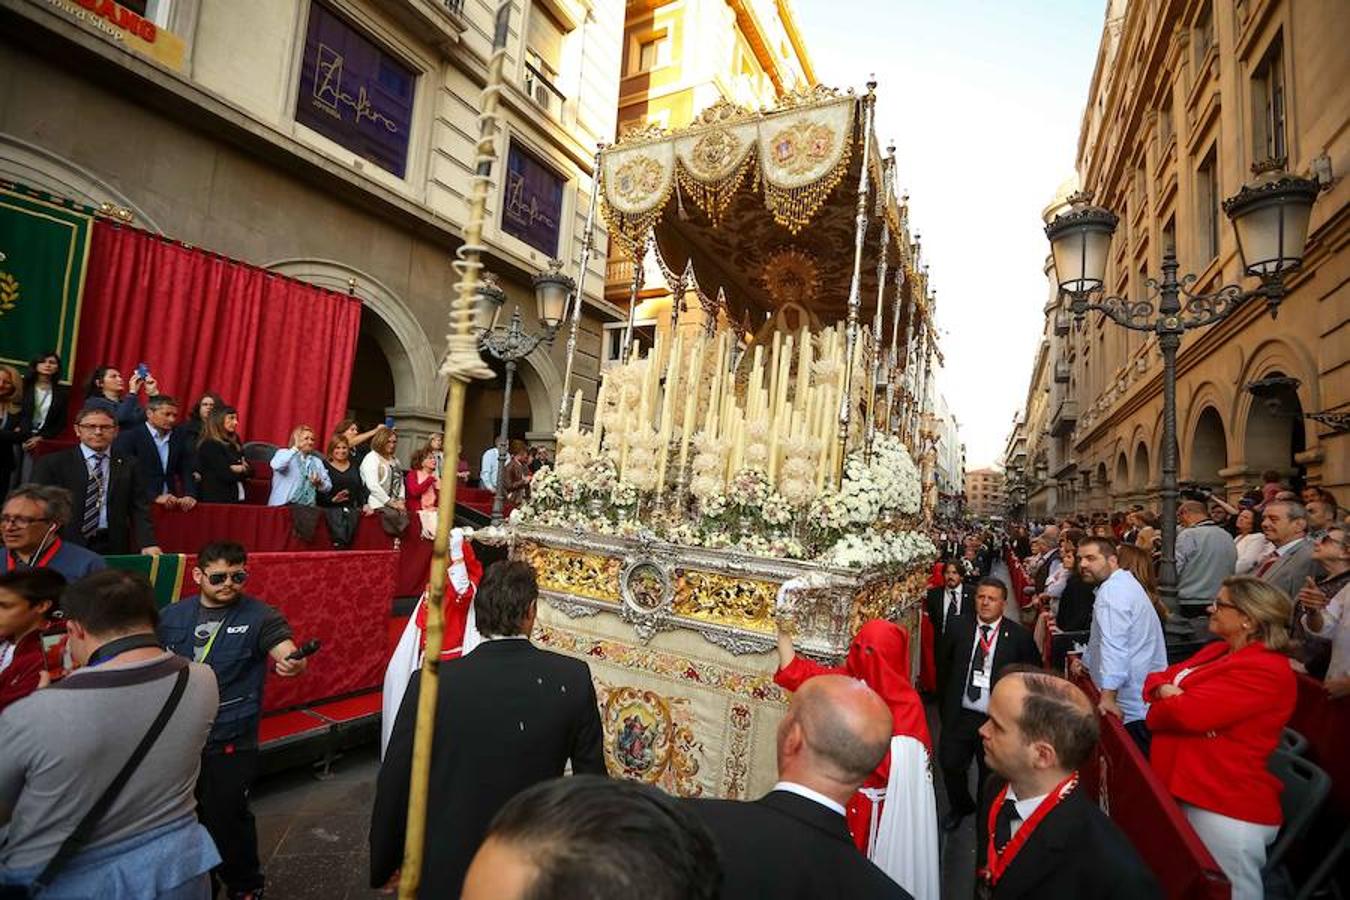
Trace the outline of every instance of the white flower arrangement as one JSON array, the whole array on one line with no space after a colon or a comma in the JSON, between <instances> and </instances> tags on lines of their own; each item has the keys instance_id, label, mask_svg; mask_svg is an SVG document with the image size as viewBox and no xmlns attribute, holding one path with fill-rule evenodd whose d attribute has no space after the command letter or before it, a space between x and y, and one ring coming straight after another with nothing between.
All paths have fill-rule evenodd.
<instances>
[{"instance_id":1,"label":"white flower arrangement","mask_svg":"<svg viewBox=\"0 0 1350 900\"><path fill-rule=\"evenodd\" d=\"M936 558L937 549L925 534L912 531L871 531L860 534L847 535L839 540L822 555L821 561L828 565L853 569L881 567L885 568L908 569L927 563Z\"/></svg>"}]
</instances>

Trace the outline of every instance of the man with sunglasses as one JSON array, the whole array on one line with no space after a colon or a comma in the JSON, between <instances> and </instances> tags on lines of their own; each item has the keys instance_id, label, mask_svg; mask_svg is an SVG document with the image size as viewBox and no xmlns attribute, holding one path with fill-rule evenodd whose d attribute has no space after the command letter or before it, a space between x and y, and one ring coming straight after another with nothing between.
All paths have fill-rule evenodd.
<instances>
[{"instance_id":1,"label":"man with sunglasses","mask_svg":"<svg viewBox=\"0 0 1350 900\"><path fill-rule=\"evenodd\" d=\"M220 851L222 863L213 875L225 884L228 898L261 898L264 880L258 855L256 827L249 805L249 789L256 772L263 687L269 658L274 661L277 674L286 678L302 674L307 660L288 658L296 650L290 627L279 611L242 591L248 577L246 549L235 542L214 542L200 550L192 575L201 593L170 605L161 612L158 632L167 649L210 667L216 673L221 702L204 751L197 791L200 817Z\"/></svg>"}]
</instances>

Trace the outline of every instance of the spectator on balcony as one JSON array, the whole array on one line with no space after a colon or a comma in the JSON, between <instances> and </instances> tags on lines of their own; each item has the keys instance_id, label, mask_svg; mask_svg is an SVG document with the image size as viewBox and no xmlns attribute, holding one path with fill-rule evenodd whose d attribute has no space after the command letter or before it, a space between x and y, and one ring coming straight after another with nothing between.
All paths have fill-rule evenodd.
<instances>
[{"instance_id":1,"label":"spectator on balcony","mask_svg":"<svg viewBox=\"0 0 1350 900\"><path fill-rule=\"evenodd\" d=\"M7 365L0 365L0 492L7 491L18 467L18 451L25 438L26 432L22 420L22 382L16 369Z\"/></svg>"},{"instance_id":2,"label":"spectator on balcony","mask_svg":"<svg viewBox=\"0 0 1350 900\"><path fill-rule=\"evenodd\" d=\"M143 377L138 373L133 373L129 382L124 380L119 370L107 365L100 365L94 370L86 389L85 407L102 409L112 415L120 428L129 428L145 422L145 412L139 402L138 395L143 389L149 398L159 394L158 382L148 373Z\"/></svg>"},{"instance_id":3,"label":"spectator on balcony","mask_svg":"<svg viewBox=\"0 0 1350 900\"><path fill-rule=\"evenodd\" d=\"M211 414L216 407L225 406L224 402L218 394L211 392L206 392L199 397L186 418L178 427L188 439L188 445L194 449L199 442L201 434Z\"/></svg>"},{"instance_id":4,"label":"spectator on balcony","mask_svg":"<svg viewBox=\"0 0 1350 900\"><path fill-rule=\"evenodd\" d=\"M359 468L365 457L373 447L371 443L375 435L385 426L379 425L367 431L362 431L355 419L343 419L334 430L333 438L342 437L347 441L351 460Z\"/></svg>"},{"instance_id":5,"label":"spectator on balcony","mask_svg":"<svg viewBox=\"0 0 1350 900\"><path fill-rule=\"evenodd\" d=\"M405 497L409 506L416 509L434 509L437 505L440 479L436 472L437 462L434 451L427 445L415 452L410 462L410 468L405 477Z\"/></svg>"},{"instance_id":6,"label":"spectator on balcony","mask_svg":"<svg viewBox=\"0 0 1350 900\"><path fill-rule=\"evenodd\" d=\"M500 466L500 456L507 447L506 440L499 439L484 452L480 460L480 472L479 476L480 486L484 489L495 492L496 488L498 471Z\"/></svg>"},{"instance_id":7,"label":"spectator on balcony","mask_svg":"<svg viewBox=\"0 0 1350 900\"><path fill-rule=\"evenodd\" d=\"M507 465L504 475L506 502L514 506L519 506L527 498L532 475L529 469L530 451L524 441L516 440L511 443L511 458Z\"/></svg>"},{"instance_id":8,"label":"spectator on balcony","mask_svg":"<svg viewBox=\"0 0 1350 900\"><path fill-rule=\"evenodd\" d=\"M438 480L443 476L444 467L443 435L439 432L435 432L430 435L424 448L427 452L431 454L435 463L434 474ZM416 470L417 467L414 463L413 470Z\"/></svg>"},{"instance_id":9,"label":"spectator on balcony","mask_svg":"<svg viewBox=\"0 0 1350 900\"><path fill-rule=\"evenodd\" d=\"M362 515L369 515L373 512L366 504L368 494L356 464L351 460L350 447L345 437L338 436L330 441L325 462L326 472L331 488L318 494L318 504L324 511L334 549L344 549L350 547Z\"/></svg>"},{"instance_id":10,"label":"spectator on balcony","mask_svg":"<svg viewBox=\"0 0 1350 900\"><path fill-rule=\"evenodd\" d=\"M1237 564L1236 546L1227 532L1211 519L1205 504L1199 500L1185 500L1178 505L1178 520L1182 527L1176 539L1175 556L1177 579L1177 598L1181 615L1191 619L1204 615L1223 580L1233 575Z\"/></svg>"},{"instance_id":11,"label":"spectator on balcony","mask_svg":"<svg viewBox=\"0 0 1350 900\"><path fill-rule=\"evenodd\" d=\"M404 482L403 475L395 455L398 439L397 432L382 425L371 440L370 451L361 462L359 469L363 483L368 493L367 504L381 517L381 524L388 535L398 536L404 532L410 519L404 497Z\"/></svg>"},{"instance_id":12,"label":"spectator on balcony","mask_svg":"<svg viewBox=\"0 0 1350 900\"><path fill-rule=\"evenodd\" d=\"M139 470L112 448L118 429L112 415L102 408L84 408L76 416L76 432L81 442L78 446L43 456L34 467L33 482L66 489L79 511L62 527L61 536L64 541L82 546L101 554L124 554L138 552L158 556L147 496Z\"/></svg>"},{"instance_id":13,"label":"spectator on balcony","mask_svg":"<svg viewBox=\"0 0 1350 900\"><path fill-rule=\"evenodd\" d=\"M202 432L197 450L196 465L199 478L199 500L208 503L241 503L244 499L244 484L251 474L251 467L243 455L242 443L238 433L238 413L233 407L221 405L214 408Z\"/></svg>"},{"instance_id":14,"label":"spectator on balcony","mask_svg":"<svg viewBox=\"0 0 1350 900\"><path fill-rule=\"evenodd\" d=\"M28 481L35 455L44 442L61 436L65 432L69 415L70 387L58 382L61 360L55 352L48 352L37 357L30 364L23 380L21 420L26 431L18 473L19 482Z\"/></svg>"},{"instance_id":15,"label":"spectator on balcony","mask_svg":"<svg viewBox=\"0 0 1350 900\"><path fill-rule=\"evenodd\" d=\"M291 504L307 507L316 507L318 493L330 490L332 485L322 458L315 451L316 436L313 427L301 424L294 429L291 436L291 447L275 451L270 463L273 473L268 506L279 506Z\"/></svg>"},{"instance_id":16,"label":"spectator on balcony","mask_svg":"<svg viewBox=\"0 0 1350 900\"><path fill-rule=\"evenodd\" d=\"M1153 767L1231 883L1233 900L1260 900L1264 895L1261 874L1268 844L1274 840L1281 824L1280 781L1267 770L1267 762L1294 710L1298 690L1287 655L1291 602L1283 592L1252 577L1226 578L1210 608L1209 631L1219 638L1188 659L1149 675L1143 693L1150 704L1147 721L1153 736L1151 759Z\"/></svg>"},{"instance_id":17,"label":"spectator on balcony","mask_svg":"<svg viewBox=\"0 0 1350 900\"><path fill-rule=\"evenodd\" d=\"M147 501L169 508L192 509L197 503L198 486L192 470L192 452L187 443L187 435L176 429L178 406L174 398L161 394L149 399L145 423L120 432L114 444L114 451L123 455L140 471Z\"/></svg>"}]
</instances>

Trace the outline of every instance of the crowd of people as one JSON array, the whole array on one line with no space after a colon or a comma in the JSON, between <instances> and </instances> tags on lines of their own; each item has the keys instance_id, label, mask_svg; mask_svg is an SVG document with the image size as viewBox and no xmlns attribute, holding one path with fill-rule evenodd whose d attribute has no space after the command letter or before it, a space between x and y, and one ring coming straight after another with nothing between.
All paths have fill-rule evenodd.
<instances>
[{"instance_id":1,"label":"crowd of people","mask_svg":"<svg viewBox=\"0 0 1350 900\"><path fill-rule=\"evenodd\" d=\"M1297 672L1319 679L1332 700L1350 696L1350 627L1341 615L1350 600L1350 535L1333 494L1310 485L1297 494L1271 472L1262 490L1251 492L1234 505L1211 493L1193 490L1177 506L1179 529L1175 543L1176 597L1169 600L1159 594L1160 543L1158 514L1140 507L1107 517L1069 517L1057 522L1017 524L1001 538L1029 581L1019 617L1034 629L1035 640L1054 665L1091 679L1100 696L1099 711L1119 719L1233 885L1234 898L1260 898L1266 850L1281 826L1280 783L1266 765L1295 709ZM1168 665L1167 638L1195 652ZM947 584L960 581L950 566Z\"/></svg>"}]
</instances>

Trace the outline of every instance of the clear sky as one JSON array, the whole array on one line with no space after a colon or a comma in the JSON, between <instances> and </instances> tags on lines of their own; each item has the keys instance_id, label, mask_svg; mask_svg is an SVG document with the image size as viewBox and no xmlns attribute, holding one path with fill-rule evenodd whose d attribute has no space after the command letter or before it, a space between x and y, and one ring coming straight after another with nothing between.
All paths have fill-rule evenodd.
<instances>
[{"instance_id":1,"label":"clear sky","mask_svg":"<svg viewBox=\"0 0 1350 900\"><path fill-rule=\"evenodd\" d=\"M1079 127L1105 18L1106 0L792 0L819 81L832 86L861 88L871 72L879 80L876 132L883 147L889 139L897 144L897 192L909 191L911 229L922 233L922 253L938 296L938 323L946 365L937 382L959 422L969 469L1000 462L1014 412L1023 407L1048 288L1042 269L1048 249L1039 219L1061 182L1072 175Z\"/></svg>"}]
</instances>

